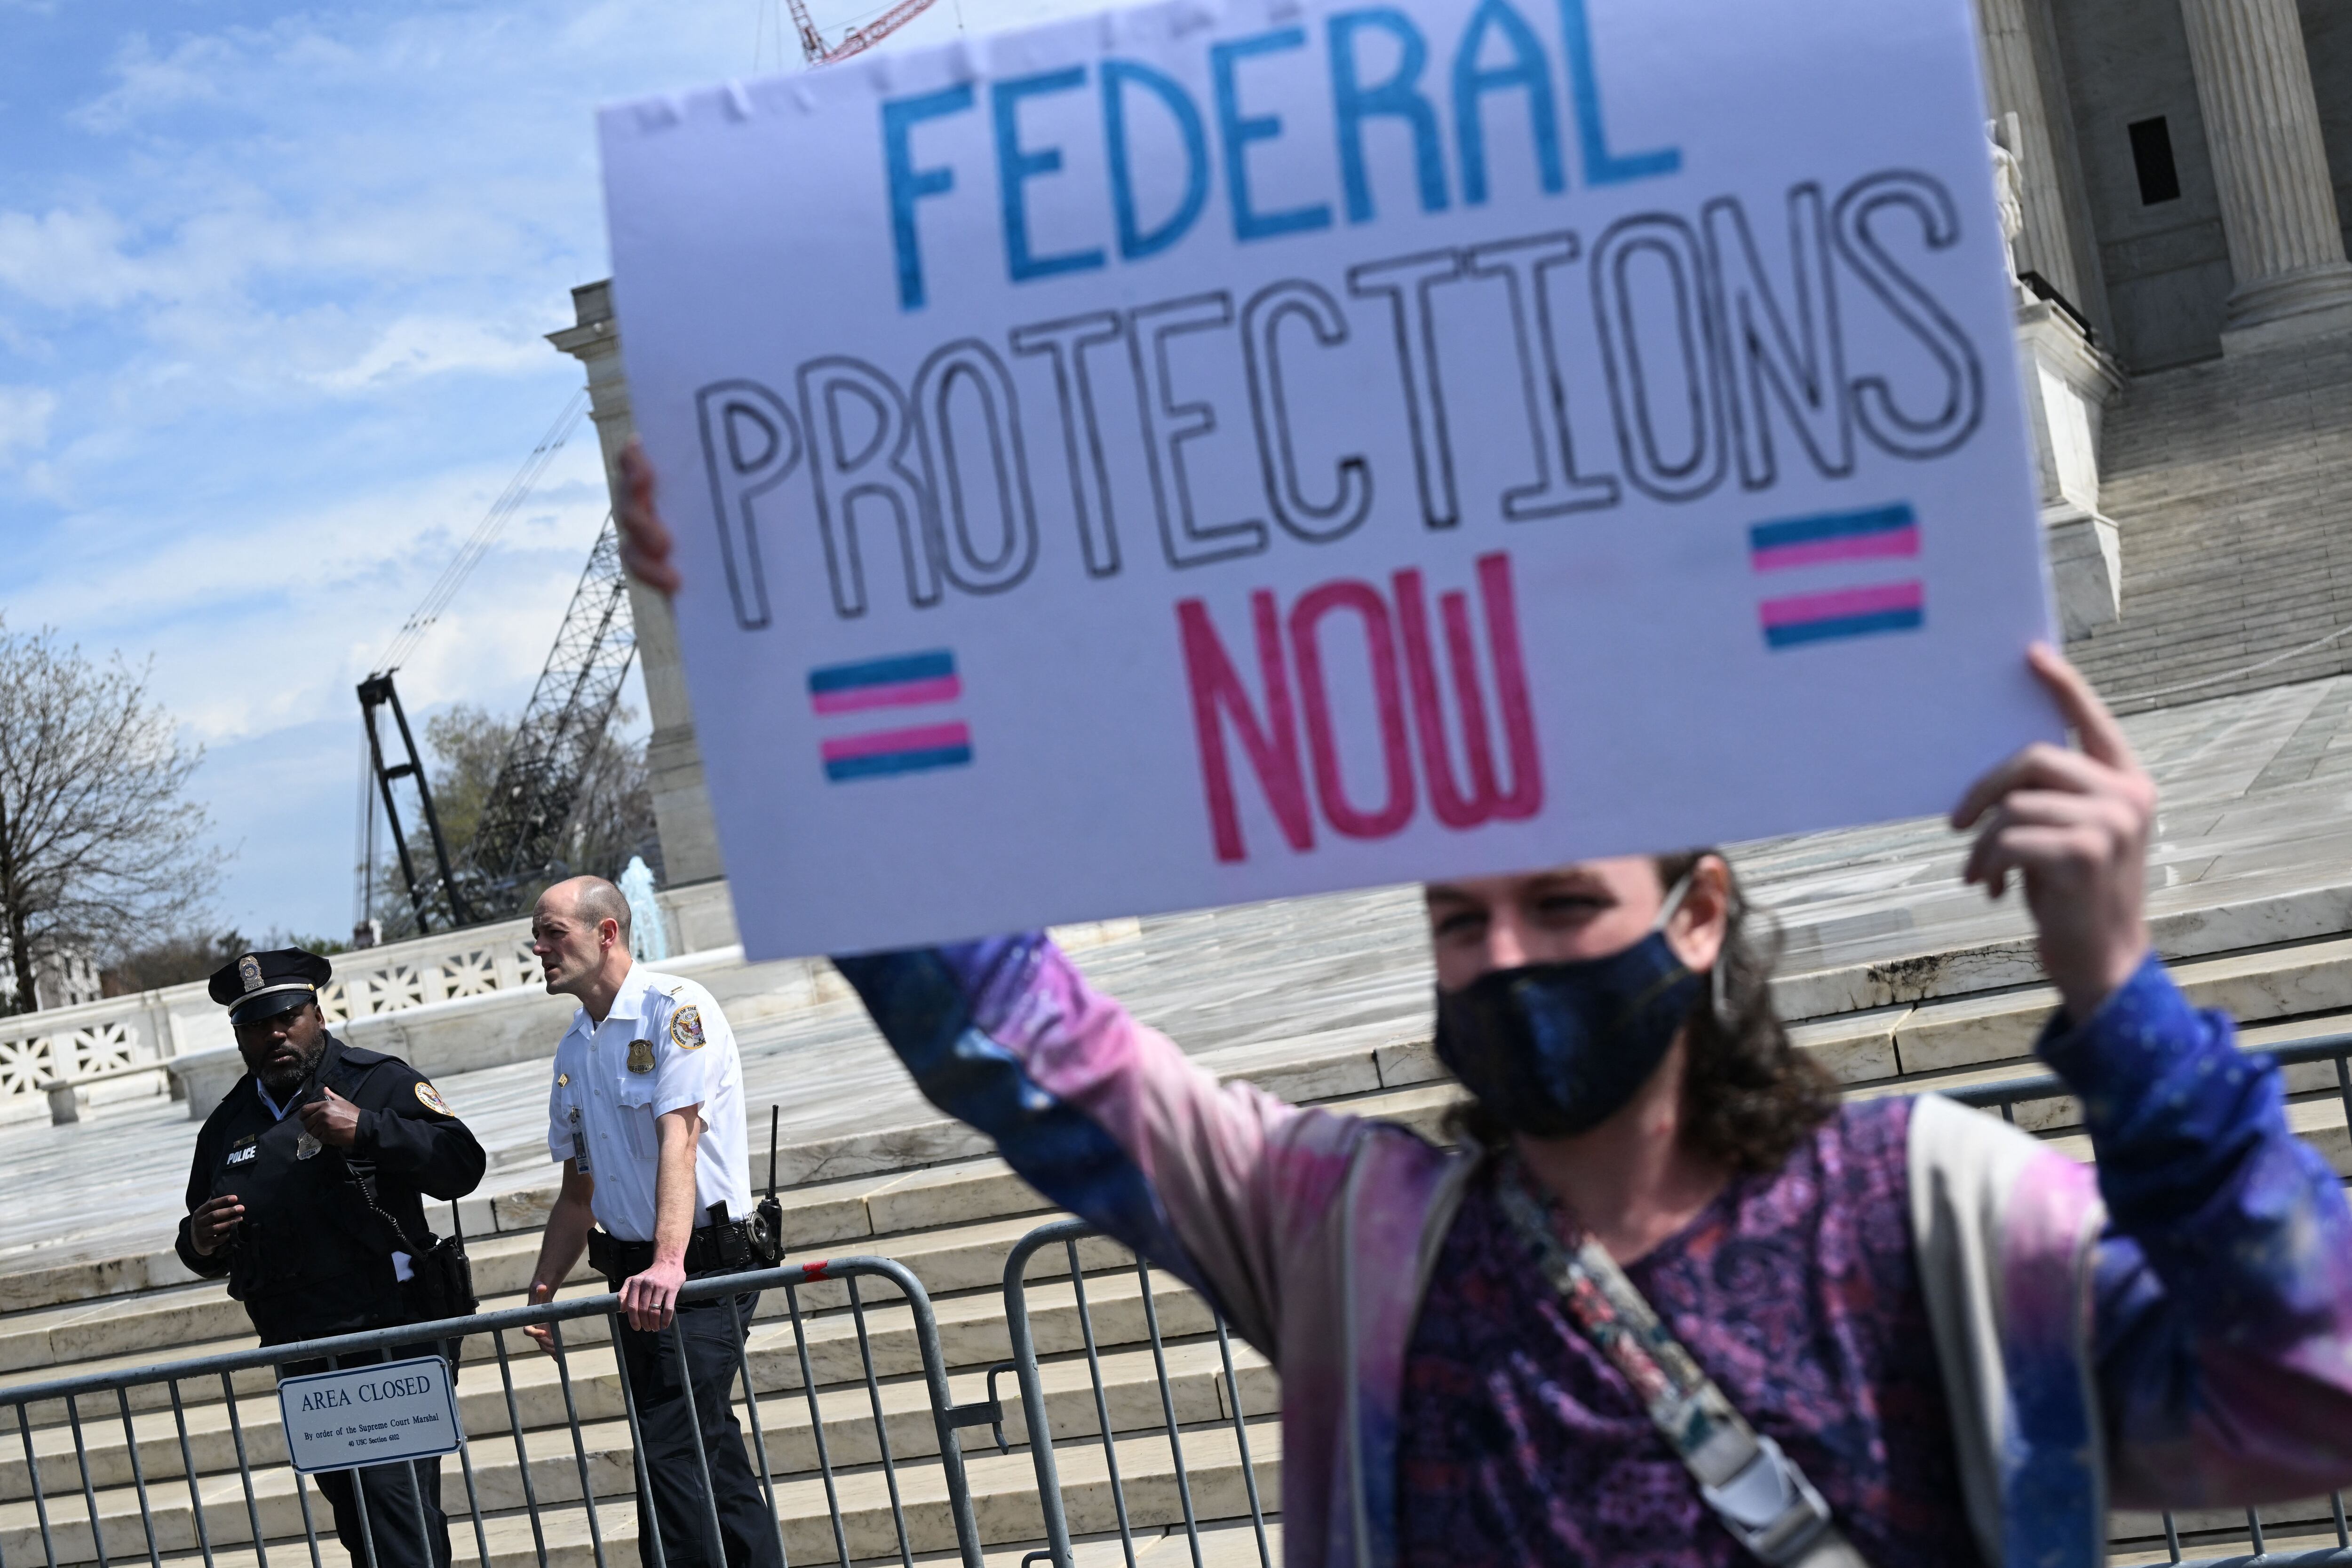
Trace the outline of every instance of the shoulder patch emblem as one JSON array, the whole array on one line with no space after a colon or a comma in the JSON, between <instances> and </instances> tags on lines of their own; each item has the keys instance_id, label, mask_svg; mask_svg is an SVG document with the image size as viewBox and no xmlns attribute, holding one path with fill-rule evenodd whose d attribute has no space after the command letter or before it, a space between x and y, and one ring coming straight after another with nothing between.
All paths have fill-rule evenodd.
<instances>
[{"instance_id":1,"label":"shoulder patch emblem","mask_svg":"<svg viewBox=\"0 0 2352 1568\"><path fill-rule=\"evenodd\" d=\"M677 1009L673 1015L668 1027L672 1041L679 1050L691 1051L701 1049L706 1042L698 1008L690 1005Z\"/></svg>"},{"instance_id":2,"label":"shoulder patch emblem","mask_svg":"<svg viewBox=\"0 0 2352 1568\"><path fill-rule=\"evenodd\" d=\"M443 1115L454 1117L455 1113L429 1082L419 1081L415 1087L415 1094L419 1103L433 1112Z\"/></svg>"},{"instance_id":3,"label":"shoulder patch emblem","mask_svg":"<svg viewBox=\"0 0 2352 1568\"><path fill-rule=\"evenodd\" d=\"M630 1042L626 1066L630 1071L635 1073L652 1072L656 1064L654 1047L651 1040L638 1039Z\"/></svg>"}]
</instances>

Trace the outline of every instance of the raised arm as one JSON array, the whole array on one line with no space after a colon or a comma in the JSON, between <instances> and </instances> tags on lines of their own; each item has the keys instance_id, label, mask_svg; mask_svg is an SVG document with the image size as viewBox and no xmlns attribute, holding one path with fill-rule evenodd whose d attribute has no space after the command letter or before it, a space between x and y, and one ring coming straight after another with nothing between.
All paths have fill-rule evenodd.
<instances>
[{"instance_id":1,"label":"raised arm","mask_svg":"<svg viewBox=\"0 0 2352 1568\"><path fill-rule=\"evenodd\" d=\"M2095 1258L2095 1340L2116 1500L2127 1507L2240 1504L2307 1497L2352 1481L2352 1219L2340 1182L2321 1156L2289 1130L2278 1070L2267 1059L2241 1052L2226 1015L2195 1011L2153 958L2083 1028L2055 1021L2041 1050L2082 1098L2109 1220Z\"/></svg>"},{"instance_id":2,"label":"raised arm","mask_svg":"<svg viewBox=\"0 0 2352 1568\"><path fill-rule=\"evenodd\" d=\"M2012 873L2022 877L2046 967L2064 1003L2037 1048L2082 1101L2107 1226L2079 1273L2075 1233L2064 1225L2018 1221L2009 1228L2010 1335L2038 1333L2015 1308L2040 1279L2082 1278L2092 1294L2093 1349L2115 1500L2129 1507L2182 1507L2298 1498L2352 1481L2352 1215L2335 1173L2289 1129L2277 1069L2239 1050L2227 1016L2193 1009L2150 951L2142 913L2145 858L2157 795L2113 717L2073 669L2043 648L2034 664L2082 741L2081 752L2032 747L1981 780L1955 814L1955 826L1983 825L1967 873L1998 895ZM2049 1217L2068 1208L2075 1174L2042 1161L2023 1176L2043 1189L2016 1196L2011 1212Z\"/></svg>"},{"instance_id":3,"label":"raised arm","mask_svg":"<svg viewBox=\"0 0 2352 1568\"><path fill-rule=\"evenodd\" d=\"M835 960L931 1103L991 1136L1008 1163L1048 1199L1081 1216L1210 1296L1248 1341L1278 1359L1280 1265L1297 1238L1328 1212L1364 1123L1287 1105L1243 1082L1220 1083L1168 1040L1090 988L1063 954L1040 934L982 943Z\"/></svg>"}]
</instances>

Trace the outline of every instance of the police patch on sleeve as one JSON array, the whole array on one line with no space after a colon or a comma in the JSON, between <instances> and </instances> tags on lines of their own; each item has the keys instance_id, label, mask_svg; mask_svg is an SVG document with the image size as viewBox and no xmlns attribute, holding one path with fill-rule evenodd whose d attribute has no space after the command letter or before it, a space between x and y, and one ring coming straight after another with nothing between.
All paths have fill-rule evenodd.
<instances>
[{"instance_id":1,"label":"police patch on sleeve","mask_svg":"<svg viewBox=\"0 0 2352 1568\"><path fill-rule=\"evenodd\" d=\"M670 1021L669 1031L674 1045L684 1051L698 1050L707 1042L697 1007L689 1005L676 1010Z\"/></svg>"},{"instance_id":2,"label":"police patch on sleeve","mask_svg":"<svg viewBox=\"0 0 2352 1568\"><path fill-rule=\"evenodd\" d=\"M428 1109L442 1115L454 1117L454 1112L429 1082L419 1081L415 1087L415 1096L419 1103Z\"/></svg>"}]
</instances>

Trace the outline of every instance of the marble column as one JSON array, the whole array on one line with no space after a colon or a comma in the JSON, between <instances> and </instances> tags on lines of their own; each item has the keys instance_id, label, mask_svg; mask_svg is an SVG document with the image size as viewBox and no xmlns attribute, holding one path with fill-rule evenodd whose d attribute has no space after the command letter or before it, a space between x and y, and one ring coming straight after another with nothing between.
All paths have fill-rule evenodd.
<instances>
[{"instance_id":1,"label":"marble column","mask_svg":"<svg viewBox=\"0 0 2352 1568\"><path fill-rule=\"evenodd\" d=\"M2224 329L2225 350L2252 349L2352 327L2352 281L2329 172L2296 0L2181 0L2234 280Z\"/></svg>"},{"instance_id":2,"label":"marble column","mask_svg":"<svg viewBox=\"0 0 2352 1568\"><path fill-rule=\"evenodd\" d=\"M665 883L672 887L719 878L723 872L680 658L673 611L666 598L632 579L628 584L638 659L649 711L648 768L656 826L662 847ZM611 495L618 506L617 458L635 430L606 280L572 289L576 325L547 336L556 348L583 361Z\"/></svg>"},{"instance_id":3,"label":"marble column","mask_svg":"<svg viewBox=\"0 0 2352 1568\"><path fill-rule=\"evenodd\" d=\"M1991 120L2005 124L2002 143L2018 160L2024 228L2015 250L2018 268L2038 272L2074 307L2098 319L2105 304L2093 254L2075 214L2087 212L2076 165L2070 110L2063 99L2063 74L2048 67L2055 47L2045 0L1979 0L1978 16Z\"/></svg>"}]
</instances>

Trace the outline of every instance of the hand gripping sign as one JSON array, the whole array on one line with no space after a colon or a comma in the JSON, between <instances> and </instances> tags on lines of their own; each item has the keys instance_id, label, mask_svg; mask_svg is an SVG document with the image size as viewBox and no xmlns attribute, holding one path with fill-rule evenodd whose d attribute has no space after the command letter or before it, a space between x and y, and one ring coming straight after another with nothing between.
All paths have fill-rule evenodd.
<instances>
[{"instance_id":1,"label":"hand gripping sign","mask_svg":"<svg viewBox=\"0 0 2352 1568\"><path fill-rule=\"evenodd\" d=\"M2040 538L1966 0L1181 0L609 110L602 121L619 320L636 420L664 483L687 584L676 605L704 758L747 947L761 956L959 938L1034 925L1664 849L1945 810L1974 772L2053 723L2020 659L2045 625Z\"/></svg>"}]
</instances>

